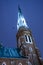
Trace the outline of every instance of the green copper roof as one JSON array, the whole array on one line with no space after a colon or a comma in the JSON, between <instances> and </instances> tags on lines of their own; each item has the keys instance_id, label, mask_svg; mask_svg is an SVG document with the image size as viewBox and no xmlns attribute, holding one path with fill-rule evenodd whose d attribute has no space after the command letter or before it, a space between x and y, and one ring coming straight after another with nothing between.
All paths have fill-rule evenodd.
<instances>
[{"instance_id":1,"label":"green copper roof","mask_svg":"<svg viewBox=\"0 0 43 65\"><path fill-rule=\"evenodd\" d=\"M9 57L16 58L14 57L18 58L19 57L20 58L21 57L19 53L17 52L19 51L16 47L15 49L13 48L6 48L1 45L0 46L0 58L3 57L11 58Z\"/></svg>"}]
</instances>

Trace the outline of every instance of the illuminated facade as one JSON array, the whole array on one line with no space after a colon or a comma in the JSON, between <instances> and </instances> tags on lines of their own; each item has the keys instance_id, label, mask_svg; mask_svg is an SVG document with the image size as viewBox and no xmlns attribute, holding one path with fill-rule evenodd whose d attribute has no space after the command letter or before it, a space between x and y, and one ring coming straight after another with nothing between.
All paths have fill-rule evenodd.
<instances>
[{"instance_id":1,"label":"illuminated facade","mask_svg":"<svg viewBox=\"0 0 43 65\"><path fill-rule=\"evenodd\" d=\"M40 55L39 49L35 46L35 43L33 38L32 33L28 26L24 17L21 11L20 7L18 7L18 16L17 29L17 36L16 34L17 42L17 48L13 49L15 48L11 49L13 48L7 48L3 47L0 43L0 65L43 65L43 61Z\"/></svg>"}]
</instances>

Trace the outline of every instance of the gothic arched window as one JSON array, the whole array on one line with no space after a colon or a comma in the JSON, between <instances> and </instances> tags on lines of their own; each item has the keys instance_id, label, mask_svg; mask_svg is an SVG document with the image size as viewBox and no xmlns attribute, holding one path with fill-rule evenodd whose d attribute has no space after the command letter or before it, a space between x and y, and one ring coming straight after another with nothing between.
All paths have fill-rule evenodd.
<instances>
[{"instance_id":1,"label":"gothic arched window","mask_svg":"<svg viewBox=\"0 0 43 65\"><path fill-rule=\"evenodd\" d=\"M3 62L2 65L6 65L6 62Z\"/></svg>"},{"instance_id":2,"label":"gothic arched window","mask_svg":"<svg viewBox=\"0 0 43 65\"><path fill-rule=\"evenodd\" d=\"M30 36L28 36L29 40L30 43L31 41L31 40Z\"/></svg>"},{"instance_id":3,"label":"gothic arched window","mask_svg":"<svg viewBox=\"0 0 43 65\"><path fill-rule=\"evenodd\" d=\"M26 34L25 37L25 41L28 42L28 38Z\"/></svg>"},{"instance_id":4,"label":"gothic arched window","mask_svg":"<svg viewBox=\"0 0 43 65\"><path fill-rule=\"evenodd\" d=\"M28 43L32 44L32 40L31 36L25 34L25 42Z\"/></svg>"}]
</instances>

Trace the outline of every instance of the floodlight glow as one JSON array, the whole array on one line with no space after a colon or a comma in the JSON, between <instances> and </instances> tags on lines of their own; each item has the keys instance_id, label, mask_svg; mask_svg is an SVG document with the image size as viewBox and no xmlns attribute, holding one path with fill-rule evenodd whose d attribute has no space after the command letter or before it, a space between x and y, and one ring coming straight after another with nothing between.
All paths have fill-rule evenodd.
<instances>
[{"instance_id":1,"label":"floodlight glow","mask_svg":"<svg viewBox=\"0 0 43 65\"><path fill-rule=\"evenodd\" d=\"M19 12L18 13L18 18L17 27L17 31L20 27L25 26L23 27L28 27L26 23L26 21L23 15Z\"/></svg>"}]
</instances>

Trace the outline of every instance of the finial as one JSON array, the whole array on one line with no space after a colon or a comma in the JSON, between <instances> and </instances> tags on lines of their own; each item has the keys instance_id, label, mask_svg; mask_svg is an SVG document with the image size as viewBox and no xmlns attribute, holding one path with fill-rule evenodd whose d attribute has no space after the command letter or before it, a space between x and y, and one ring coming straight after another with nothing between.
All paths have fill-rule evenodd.
<instances>
[{"instance_id":1,"label":"finial","mask_svg":"<svg viewBox=\"0 0 43 65\"><path fill-rule=\"evenodd\" d=\"M22 13L20 7L20 5L18 5L18 10L21 14Z\"/></svg>"}]
</instances>

